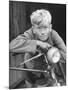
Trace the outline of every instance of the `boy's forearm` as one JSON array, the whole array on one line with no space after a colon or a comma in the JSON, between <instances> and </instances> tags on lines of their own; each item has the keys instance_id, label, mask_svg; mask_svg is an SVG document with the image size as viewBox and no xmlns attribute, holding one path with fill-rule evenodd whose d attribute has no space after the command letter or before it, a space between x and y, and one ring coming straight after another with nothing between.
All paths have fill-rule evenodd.
<instances>
[{"instance_id":1,"label":"boy's forearm","mask_svg":"<svg viewBox=\"0 0 68 90\"><path fill-rule=\"evenodd\" d=\"M15 53L35 52L36 51L37 43L36 43L36 40L25 40L25 42L24 43L22 42L22 43L20 42L18 43L18 45L16 43L15 46L11 46L11 42L9 46L9 50L10 52L14 52ZM19 43L20 43L20 44ZM17 46L17 47L16 47ZM14 48L15 47L15 48Z\"/></svg>"}]
</instances>

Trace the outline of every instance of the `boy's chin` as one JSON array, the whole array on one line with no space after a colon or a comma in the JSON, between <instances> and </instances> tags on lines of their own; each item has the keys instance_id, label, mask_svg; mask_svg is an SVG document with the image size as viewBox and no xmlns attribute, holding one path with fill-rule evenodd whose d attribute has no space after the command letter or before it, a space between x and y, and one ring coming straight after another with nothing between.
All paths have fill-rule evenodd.
<instances>
[{"instance_id":1,"label":"boy's chin","mask_svg":"<svg viewBox=\"0 0 68 90\"><path fill-rule=\"evenodd\" d=\"M38 38L42 41L45 41L49 38L44 38L46 37L42 38Z\"/></svg>"}]
</instances>

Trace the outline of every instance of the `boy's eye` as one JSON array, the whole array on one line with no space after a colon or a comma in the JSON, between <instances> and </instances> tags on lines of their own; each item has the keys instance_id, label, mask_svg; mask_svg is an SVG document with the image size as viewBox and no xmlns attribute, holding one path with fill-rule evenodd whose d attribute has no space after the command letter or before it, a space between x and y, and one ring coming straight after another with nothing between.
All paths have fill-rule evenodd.
<instances>
[{"instance_id":1,"label":"boy's eye","mask_svg":"<svg viewBox=\"0 0 68 90\"><path fill-rule=\"evenodd\" d=\"M38 29L48 29L48 27L38 27Z\"/></svg>"}]
</instances>

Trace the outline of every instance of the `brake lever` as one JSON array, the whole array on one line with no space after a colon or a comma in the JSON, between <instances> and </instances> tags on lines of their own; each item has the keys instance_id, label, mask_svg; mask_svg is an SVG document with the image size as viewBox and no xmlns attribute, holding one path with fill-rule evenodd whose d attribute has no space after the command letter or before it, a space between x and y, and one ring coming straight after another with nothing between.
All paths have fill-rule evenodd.
<instances>
[{"instance_id":1,"label":"brake lever","mask_svg":"<svg viewBox=\"0 0 68 90\"><path fill-rule=\"evenodd\" d=\"M24 64L32 60L34 60L39 57L43 55L45 53L39 53L39 54L23 62L18 65L19 66Z\"/></svg>"}]
</instances>

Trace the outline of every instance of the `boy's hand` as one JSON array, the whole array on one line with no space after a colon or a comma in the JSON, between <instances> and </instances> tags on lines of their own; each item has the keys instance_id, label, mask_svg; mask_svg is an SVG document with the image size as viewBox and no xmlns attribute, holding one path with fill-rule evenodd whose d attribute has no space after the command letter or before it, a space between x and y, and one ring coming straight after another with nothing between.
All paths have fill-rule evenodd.
<instances>
[{"instance_id":1,"label":"boy's hand","mask_svg":"<svg viewBox=\"0 0 68 90\"><path fill-rule=\"evenodd\" d=\"M41 47L43 49L47 49L51 47L52 47L49 43L45 42L44 42L37 40L37 45Z\"/></svg>"}]
</instances>

